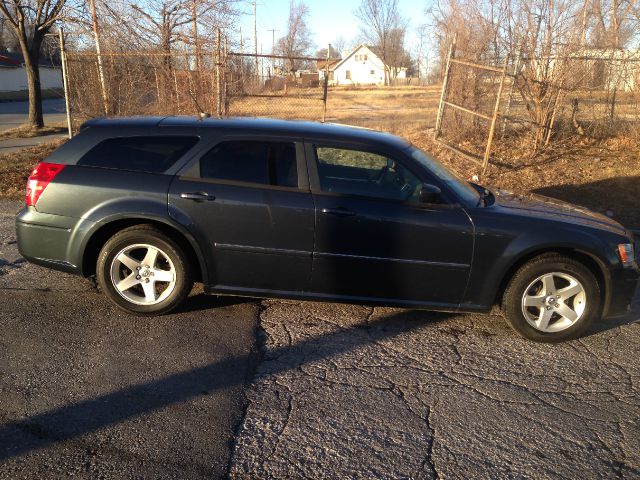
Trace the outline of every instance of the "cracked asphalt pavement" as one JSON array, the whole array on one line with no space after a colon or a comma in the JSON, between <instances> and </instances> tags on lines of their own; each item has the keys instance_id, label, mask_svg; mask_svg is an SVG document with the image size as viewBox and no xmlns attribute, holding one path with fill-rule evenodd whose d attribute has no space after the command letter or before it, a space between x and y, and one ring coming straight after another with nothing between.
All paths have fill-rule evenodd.
<instances>
[{"instance_id":1,"label":"cracked asphalt pavement","mask_svg":"<svg viewBox=\"0 0 640 480\"><path fill-rule=\"evenodd\" d=\"M203 295L196 288L182 309L166 316L150 318L128 315L115 308L84 279L45 269L25 262L18 253L15 241L14 216L21 205L17 202L0 201L0 479L37 478L224 478L228 469L234 433L241 419L245 403L243 392L255 365L254 349L258 303L240 299L221 300Z\"/></svg>"},{"instance_id":2,"label":"cracked asphalt pavement","mask_svg":"<svg viewBox=\"0 0 640 480\"><path fill-rule=\"evenodd\" d=\"M638 478L640 474L640 307L637 294L633 312L624 318L602 322L580 340L557 345L534 344L516 336L496 311L489 315L450 314L339 304L267 300L260 302L224 302L195 294L185 309L160 319L142 319L119 313L82 280L25 264L16 252L8 212L0 217L0 303L1 312L0 365L0 477L67 476L115 478L130 477L333 478ZM251 349L255 341L260 347L260 362L252 370ZM244 379L253 372L251 383L243 392Z\"/></svg>"},{"instance_id":3,"label":"cracked asphalt pavement","mask_svg":"<svg viewBox=\"0 0 640 480\"><path fill-rule=\"evenodd\" d=\"M249 404L236 440L231 469L231 478L624 478L640 477L640 329L638 304L627 318L603 322L580 340L558 345L535 344L517 337L499 315L465 315L304 302L264 301L260 317L265 352L248 393Z\"/></svg>"}]
</instances>

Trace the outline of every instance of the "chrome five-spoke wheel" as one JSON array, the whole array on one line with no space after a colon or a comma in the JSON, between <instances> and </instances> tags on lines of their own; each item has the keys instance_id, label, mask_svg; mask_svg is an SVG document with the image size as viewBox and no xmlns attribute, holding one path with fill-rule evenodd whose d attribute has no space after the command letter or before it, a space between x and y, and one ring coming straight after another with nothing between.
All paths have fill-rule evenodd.
<instances>
[{"instance_id":1,"label":"chrome five-spoke wheel","mask_svg":"<svg viewBox=\"0 0 640 480\"><path fill-rule=\"evenodd\" d=\"M519 268L509 282L503 296L503 310L508 321L516 331L528 339L544 342L559 342L577 338L586 332L593 321L600 313L603 299L599 283L592 269L578 259L554 253L549 253L533 258Z\"/></svg>"},{"instance_id":2,"label":"chrome five-spoke wheel","mask_svg":"<svg viewBox=\"0 0 640 480\"><path fill-rule=\"evenodd\" d=\"M559 272L552 272L537 277L526 289L522 299L522 310L525 318L530 325L542 332L558 332L569 328L579 320L585 311L586 303L585 289L581 283L574 277L568 274Z\"/></svg>"},{"instance_id":3,"label":"chrome five-spoke wheel","mask_svg":"<svg viewBox=\"0 0 640 480\"><path fill-rule=\"evenodd\" d=\"M111 264L110 273L111 280L117 292L127 300L138 305L151 305L161 302L171 294L176 284L176 273L173 263L167 254L158 248L148 244L135 244L126 247L116 254Z\"/></svg>"},{"instance_id":4,"label":"chrome five-spoke wheel","mask_svg":"<svg viewBox=\"0 0 640 480\"><path fill-rule=\"evenodd\" d=\"M138 314L149 315L167 313L180 304L187 296L193 284L191 265L181 246L164 232L150 225L138 225L119 231L107 241L99 253L96 268L96 277L101 288L116 305L125 310Z\"/></svg>"}]
</instances>

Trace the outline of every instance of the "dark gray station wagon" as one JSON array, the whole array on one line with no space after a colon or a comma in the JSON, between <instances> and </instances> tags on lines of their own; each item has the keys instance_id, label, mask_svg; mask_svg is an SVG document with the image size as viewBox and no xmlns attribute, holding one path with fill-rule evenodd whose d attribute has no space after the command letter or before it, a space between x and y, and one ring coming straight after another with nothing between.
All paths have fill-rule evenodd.
<instances>
[{"instance_id":1,"label":"dark gray station wagon","mask_svg":"<svg viewBox=\"0 0 640 480\"><path fill-rule=\"evenodd\" d=\"M78 136L64 144L34 170L27 184L26 206L17 216L18 244L23 256L34 263L86 276L96 276L103 291L120 307L140 314L162 314L176 307L186 298L194 281L202 281L208 293L263 297L281 297L383 304L451 311L486 311L500 302L512 327L525 337L540 341L560 341L581 335L594 319L626 313L638 280L637 243L630 232L611 219L553 199L491 191L458 178L432 158L399 137L363 129L313 123L247 119L218 120L170 117L162 118L100 119L86 123Z\"/></svg>"}]
</instances>

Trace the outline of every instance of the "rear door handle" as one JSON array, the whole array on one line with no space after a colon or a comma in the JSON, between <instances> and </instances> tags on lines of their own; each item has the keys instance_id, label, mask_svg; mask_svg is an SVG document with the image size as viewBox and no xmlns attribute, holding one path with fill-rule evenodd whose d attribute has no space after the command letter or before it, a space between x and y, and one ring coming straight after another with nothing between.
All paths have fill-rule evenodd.
<instances>
[{"instance_id":1,"label":"rear door handle","mask_svg":"<svg viewBox=\"0 0 640 480\"><path fill-rule=\"evenodd\" d=\"M184 192L180 194L180 198L184 199L191 200L198 202L209 201L214 201L216 197L205 192Z\"/></svg>"},{"instance_id":2,"label":"rear door handle","mask_svg":"<svg viewBox=\"0 0 640 480\"><path fill-rule=\"evenodd\" d=\"M322 213L338 216L354 216L355 214L356 213L352 211L341 207L336 209L324 208L322 209Z\"/></svg>"}]
</instances>

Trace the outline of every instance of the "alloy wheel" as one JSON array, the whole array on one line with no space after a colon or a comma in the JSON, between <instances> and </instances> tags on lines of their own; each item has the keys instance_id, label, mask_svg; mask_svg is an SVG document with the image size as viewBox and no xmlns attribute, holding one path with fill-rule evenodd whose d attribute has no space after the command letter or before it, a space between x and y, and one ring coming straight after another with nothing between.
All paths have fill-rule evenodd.
<instances>
[{"instance_id":1,"label":"alloy wheel","mask_svg":"<svg viewBox=\"0 0 640 480\"><path fill-rule=\"evenodd\" d=\"M110 268L110 279L116 291L129 302L139 305L153 305L161 302L171 295L176 286L176 270L174 264L166 253L157 247L149 244L133 244L124 248L113 257Z\"/></svg>"},{"instance_id":2,"label":"alloy wheel","mask_svg":"<svg viewBox=\"0 0 640 480\"><path fill-rule=\"evenodd\" d=\"M587 300L584 286L574 276L560 272L551 272L539 276L526 288L522 297L522 311L527 322L536 329L542 332L559 332L565 330L575 324L584 314Z\"/></svg>"}]
</instances>

